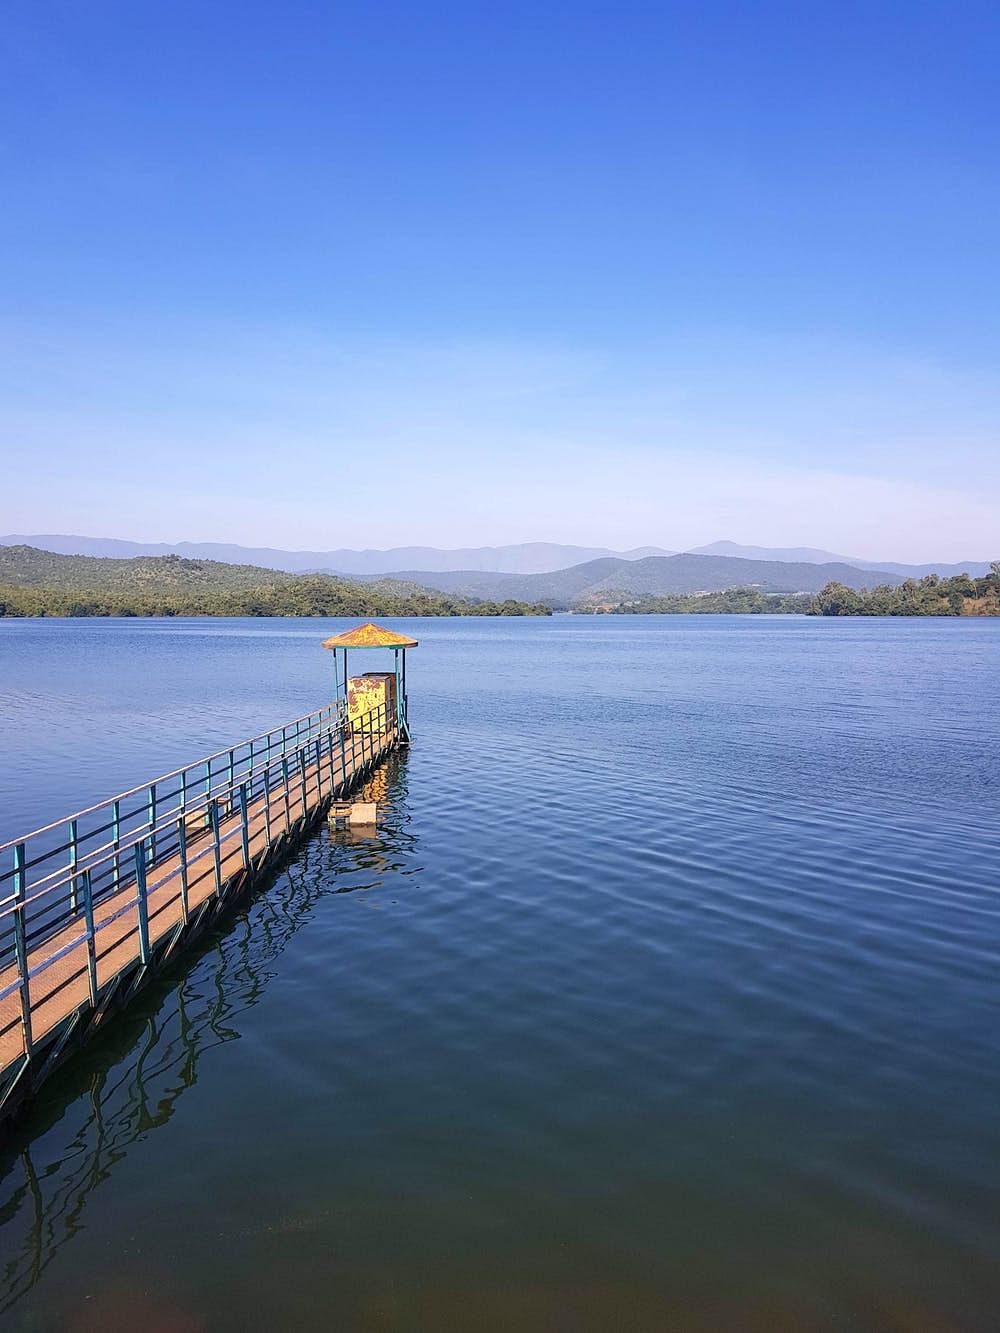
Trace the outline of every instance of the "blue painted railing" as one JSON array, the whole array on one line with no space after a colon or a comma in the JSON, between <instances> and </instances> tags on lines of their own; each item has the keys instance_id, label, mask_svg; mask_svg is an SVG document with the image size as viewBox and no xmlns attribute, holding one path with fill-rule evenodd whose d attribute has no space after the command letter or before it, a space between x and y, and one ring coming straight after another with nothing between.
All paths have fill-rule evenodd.
<instances>
[{"instance_id":1,"label":"blue painted railing","mask_svg":"<svg viewBox=\"0 0 1000 1333\"><path fill-rule=\"evenodd\" d=\"M283 800L285 829L289 823L289 790L303 813L307 810L306 777L330 792L351 773L374 759L379 737L391 723L382 708L349 728L343 699L333 704L55 822L0 846L0 949L0 976L16 968L15 977L0 988L0 1004L19 992L19 1014L0 1023L0 1038L19 1022L23 1032L23 1054L30 1059L32 1051L31 981L86 942L91 1003L97 1003L97 934L129 911L137 913L140 961L147 962L150 948L146 882L152 867L175 860L183 915L187 919L188 842L208 832L199 855L213 854L216 885L221 888L221 862L228 853L222 842L240 839L244 864L249 865L249 811L252 806L263 812L267 843L271 842L272 805ZM134 889L112 915L103 913L95 929L95 909L126 886ZM69 925L78 925L71 939L36 963L39 949ZM221 822L226 821L229 831L220 837Z\"/></svg>"}]
</instances>

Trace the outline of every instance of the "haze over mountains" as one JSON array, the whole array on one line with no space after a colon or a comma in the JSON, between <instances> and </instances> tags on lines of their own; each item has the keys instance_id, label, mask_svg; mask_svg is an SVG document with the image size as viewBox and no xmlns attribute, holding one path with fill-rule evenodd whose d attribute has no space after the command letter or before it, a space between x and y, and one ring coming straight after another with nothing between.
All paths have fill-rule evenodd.
<instances>
[{"instance_id":1,"label":"haze over mountains","mask_svg":"<svg viewBox=\"0 0 1000 1333\"><path fill-rule=\"evenodd\" d=\"M146 543L109 538L59 534L15 534L0 537L0 546L25 545L61 554L121 558L175 554L185 558L253 565L290 572L330 572L353 576L394 574L401 569L418 569L422 571L478 570L517 574L548 572L604 556L617 556L627 559L672 554L657 547L644 547L620 553L601 547L587 547L539 542L494 547L443 549L419 546L393 548L386 550L355 550L349 549L289 551L275 548L255 548L212 542Z\"/></svg>"},{"instance_id":2,"label":"haze over mountains","mask_svg":"<svg viewBox=\"0 0 1000 1333\"><path fill-rule=\"evenodd\" d=\"M654 556L633 560L616 557L603 557L562 570L528 575L512 575L480 571L429 572L407 571L397 577L440 591L464 597L544 603L557 609L588 603L618 601L623 596L662 596L726 590L734 587L753 586L774 593L817 592L830 582L840 582L856 590L886 584L896 586L904 580L899 576L880 571L861 570L841 562L820 563L749 560L736 557L689 553L670 556Z\"/></svg>"},{"instance_id":3,"label":"haze over mountains","mask_svg":"<svg viewBox=\"0 0 1000 1333\"><path fill-rule=\"evenodd\" d=\"M651 557L668 557L676 553L653 545L625 551L544 542L452 549L415 546L376 550L343 549L292 551L209 542L147 543L108 538L60 534L13 534L0 537L0 546L27 545L63 554L126 558L174 554L187 558L253 565L290 572L330 572L356 577L389 575L421 581L429 586L444 587L425 578L428 573L443 574L484 572L514 575L547 574L605 558L636 562ZM717 541L682 554L807 565L844 565L859 570L876 570L906 578L935 573L944 578L963 571L977 577L989 572L988 560L916 565L856 558L809 547L781 548L742 545L729 541Z\"/></svg>"},{"instance_id":4,"label":"haze over mountains","mask_svg":"<svg viewBox=\"0 0 1000 1333\"><path fill-rule=\"evenodd\" d=\"M21 594L9 599L24 614L271 614L316 613L317 606L424 605L429 614L441 613L443 597L452 606L506 603L541 605L553 610L598 609L651 597L712 593L747 586L766 593L815 593L832 581L856 590L902 581L882 571L863 571L845 564L746 560L738 557L688 554L627 559L610 555L555 571L523 575L491 571L415 571L405 579L369 575L350 581L341 576L281 571L250 565L187 559L176 554L119 558L67 555L25 545L0 545L0 589L36 589L48 596L36 605ZM76 604L97 609L72 610Z\"/></svg>"},{"instance_id":5,"label":"haze over mountains","mask_svg":"<svg viewBox=\"0 0 1000 1333\"><path fill-rule=\"evenodd\" d=\"M989 572L990 562L973 560L956 563L907 564L890 561L873 561L869 559L841 555L820 549L807 547L777 548L743 545L723 540L692 549L692 553L765 560L810 563L843 563L859 569L885 571L907 578L920 578L932 573L944 578L965 572L979 578Z\"/></svg>"},{"instance_id":6,"label":"haze over mountains","mask_svg":"<svg viewBox=\"0 0 1000 1333\"><path fill-rule=\"evenodd\" d=\"M857 591L882 585L897 586L908 576L930 572L926 567L871 568L833 558L814 548L746 548L724 541L698 552L647 555L638 551L574 561L566 567L522 573L493 568L414 568L346 575L343 570L325 570L320 563L327 558L354 557L356 564L395 563L400 556L426 550L440 564L468 557L510 565L547 563L554 559L572 559L588 549L547 544L454 551L403 547L389 552L262 552L259 567L246 560L252 549L204 543L213 556L194 557L187 553L204 547L183 542L178 550L152 548L154 554L134 554L143 544L101 539L36 536L33 544L0 537L0 584L46 587L50 573L59 588L75 590L116 579L128 590L184 580L194 588L222 583L227 595L249 583L256 594L278 581L283 605L301 594L320 572L328 582L355 580L336 591L346 595L352 586L362 602L376 586L383 596L434 597L477 603L512 602L543 605L555 610L604 608L649 598L704 594L746 588L773 594L814 594L833 582ZM55 545L115 548L118 557L52 551ZM308 566L287 571L273 563L276 555ZM221 551L235 550L245 559L222 562L214 558ZM744 550L799 559L750 558L736 553ZM966 570L977 577L975 561ZM261 593L260 605L271 605Z\"/></svg>"}]
</instances>

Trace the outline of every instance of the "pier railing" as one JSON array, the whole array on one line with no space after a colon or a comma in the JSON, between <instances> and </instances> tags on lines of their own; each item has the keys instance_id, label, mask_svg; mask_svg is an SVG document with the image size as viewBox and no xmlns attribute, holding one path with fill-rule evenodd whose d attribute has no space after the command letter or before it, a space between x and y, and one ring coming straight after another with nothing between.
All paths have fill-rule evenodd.
<instances>
[{"instance_id":1,"label":"pier railing","mask_svg":"<svg viewBox=\"0 0 1000 1333\"><path fill-rule=\"evenodd\" d=\"M22 1030L21 1050L31 1058L33 1016L32 984L40 981L45 1003L55 997L45 973L85 945L89 1000L96 1005L98 990L99 935L127 917L106 940L110 949L123 929L136 922L140 960L146 963L150 950L150 917L160 910L152 900L154 889L163 903L166 880L175 881L168 900L180 899L180 916L187 925L189 879L211 876L219 893L234 861L250 871L252 845L269 847L299 819L305 819L325 792L331 794L376 757L396 725L383 706L350 727L342 700L48 825L0 847L0 1006L9 1015L0 1026L0 1044L17 1024ZM17 1004L18 1016L9 1013L9 1004Z\"/></svg>"}]
</instances>

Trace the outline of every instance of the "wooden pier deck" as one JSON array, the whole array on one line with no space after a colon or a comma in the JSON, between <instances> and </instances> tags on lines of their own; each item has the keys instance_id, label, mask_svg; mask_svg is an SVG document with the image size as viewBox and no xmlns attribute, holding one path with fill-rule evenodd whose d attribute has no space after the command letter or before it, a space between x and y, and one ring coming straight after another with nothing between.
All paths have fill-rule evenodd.
<instances>
[{"instance_id":1,"label":"wooden pier deck","mask_svg":"<svg viewBox=\"0 0 1000 1333\"><path fill-rule=\"evenodd\" d=\"M122 834L121 798L93 809L114 811L114 840L107 842L107 825L96 821L93 839L106 839L87 853L79 816L64 823L73 833L66 866L49 872L48 862L68 849L59 844L30 861L25 855L27 840L14 845L14 894L0 902L0 920L10 938L0 976L0 1115L6 1114L31 1088L36 1087L69 1048L102 1021L109 1008L124 1003L148 975L223 906L272 865L329 806L372 770L401 740L397 717L381 711L353 729L341 714L328 710L283 729L281 745L261 746L255 764L254 743L249 741L249 763L237 748L223 753L220 783L209 759L180 773L180 804L157 810L157 783L144 790L149 817ZM189 796L194 782L202 784L196 800ZM30 866L36 867L36 883L30 883Z\"/></svg>"}]
</instances>

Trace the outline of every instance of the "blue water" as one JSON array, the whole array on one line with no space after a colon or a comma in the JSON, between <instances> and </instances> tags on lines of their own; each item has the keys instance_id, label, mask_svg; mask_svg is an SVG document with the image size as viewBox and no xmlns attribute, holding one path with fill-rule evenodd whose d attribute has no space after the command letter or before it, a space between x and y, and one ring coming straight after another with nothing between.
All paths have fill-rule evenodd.
<instances>
[{"instance_id":1,"label":"blue water","mask_svg":"<svg viewBox=\"0 0 1000 1333\"><path fill-rule=\"evenodd\" d=\"M303 1330L996 1330L1000 1305L1000 622L698 617L403 621L422 643L408 662L414 746L375 778L385 815L376 837L319 832L262 892L50 1083L0 1161L0 1276L10 1329ZM335 621L0 622L0 841L319 705L330 696L331 662L317 645L339 622Z\"/></svg>"}]
</instances>

